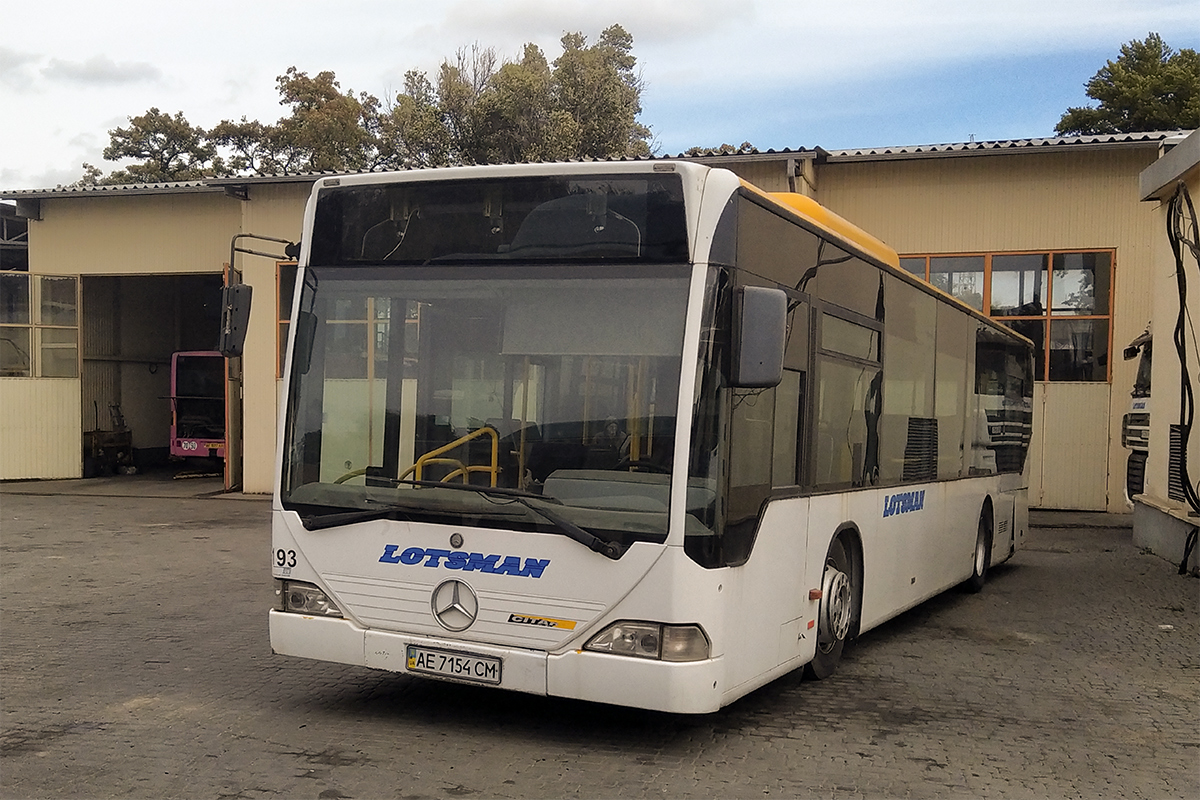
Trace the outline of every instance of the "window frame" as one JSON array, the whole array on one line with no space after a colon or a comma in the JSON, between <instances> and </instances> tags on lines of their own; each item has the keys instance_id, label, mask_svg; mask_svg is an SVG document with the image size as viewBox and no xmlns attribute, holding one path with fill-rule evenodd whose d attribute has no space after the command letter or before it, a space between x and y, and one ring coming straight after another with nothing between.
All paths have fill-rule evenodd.
<instances>
[{"instance_id":1,"label":"window frame","mask_svg":"<svg viewBox=\"0 0 1200 800\"><path fill-rule=\"evenodd\" d=\"M25 278L28 320L13 322L0 319L0 330L26 331L28 336L28 371L22 375L6 375L1 377L33 379L58 379L77 380L81 377L80 338L81 297L79 276L35 273L6 270L1 273L5 277L21 276ZM73 324L56 324L44 322L43 291L43 281L70 280L73 284ZM47 362L62 363L55 359L46 359L45 351L74 350L73 375L44 375ZM45 331L67 331L73 334L73 345L65 342L45 342Z\"/></svg>"},{"instance_id":2,"label":"window frame","mask_svg":"<svg viewBox=\"0 0 1200 800\"><path fill-rule=\"evenodd\" d=\"M1066 380L1051 378L1051 358L1052 326L1057 322L1099 321L1106 324L1106 359L1104 379L1084 382L1097 383L1111 383L1113 359L1113 311L1117 256L1116 248L1098 247L1094 248L1077 248L929 253L900 254L901 269L929 283L932 259L952 257L984 259L982 313L997 323L1008 325L1012 322L1042 322L1041 341L1036 342L1035 356L1042 361L1035 380L1041 382L1071 382ZM1108 256L1107 296L1105 300L1106 314L1071 314L1055 313L1053 290L1055 257L1088 254L1104 254ZM1042 313L1038 315L993 315L992 309L993 257L1042 256L1046 265L1046 282ZM923 274L910 270L916 260L922 260L924 264Z\"/></svg>"}]
</instances>

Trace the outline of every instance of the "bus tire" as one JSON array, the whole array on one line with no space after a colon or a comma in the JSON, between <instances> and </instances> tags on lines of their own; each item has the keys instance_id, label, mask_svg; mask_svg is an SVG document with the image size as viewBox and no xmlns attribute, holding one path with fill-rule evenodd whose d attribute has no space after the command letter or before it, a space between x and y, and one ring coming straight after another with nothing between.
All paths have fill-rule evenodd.
<instances>
[{"instance_id":1,"label":"bus tire","mask_svg":"<svg viewBox=\"0 0 1200 800\"><path fill-rule=\"evenodd\" d=\"M972 565L972 574L963 585L970 593L979 593L985 585L992 552L992 540L990 518L986 511L980 517L978 525L977 538L974 549Z\"/></svg>"},{"instance_id":2,"label":"bus tire","mask_svg":"<svg viewBox=\"0 0 1200 800\"><path fill-rule=\"evenodd\" d=\"M852 634L857 593L854 584L855 571L845 543L840 536L832 541L826 557L822 580L822 595L818 611L817 644L814 659L805 666L805 675L810 678L821 680L833 674L839 664L847 641Z\"/></svg>"}]
</instances>

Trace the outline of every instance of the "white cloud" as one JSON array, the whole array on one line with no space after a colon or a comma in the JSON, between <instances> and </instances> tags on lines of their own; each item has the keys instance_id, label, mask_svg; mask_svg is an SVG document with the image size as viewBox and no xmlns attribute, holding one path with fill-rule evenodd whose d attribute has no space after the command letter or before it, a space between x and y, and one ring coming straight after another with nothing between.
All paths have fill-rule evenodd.
<instances>
[{"instance_id":1,"label":"white cloud","mask_svg":"<svg viewBox=\"0 0 1200 800\"><path fill-rule=\"evenodd\" d=\"M618 22L634 36L634 52L647 85L643 118L669 151L700 143L753 141L764 146L883 144L961 137L960 127L989 136L983 123L965 119L960 99L897 94L948 77L969 85L982 80L998 60L1072 53L1087 69L1037 73L1012 90L987 89L993 119L1026 120L1029 96L1056 97L1049 87L1068 87L1073 105L1085 102L1081 84L1125 43L1155 30L1173 47L1200 47L1200 6L1193 0L1004 0L970 4L955 0L743 0L739 4L712 0L587 0L352 0L341 4L320 0L212 0L165 35L161 0L119 0L115 5L82 0L56 0L24 5L0 30L0 108L23 124L0 126L1 188L52 179L55 165L77 173L79 160L96 161L87 137L104 144L108 130L154 105L204 127L243 116L271 123L282 115L274 80L292 64L309 73L334 70L342 86L384 97L402 87L404 72L413 68L432 73L461 46L495 47L502 58L519 58L522 44L533 41L553 60L564 32L579 31L594 42L604 28ZM1015 135L1043 135L1041 128ZM887 109L872 110L883 98Z\"/></svg>"},{"instance_id":2,"label":"white cloud","mask_svg":"<svg viewBox=\"0 0 1200 800\"><path fill-rule=\"evenodd\" d=\"M33 75L28 66L37 62L41 58L35 54L22 52L6 47L0 46L0 84L12 89L19 90L28 89Z\"/></svg>"},{"instance_id":3,"label":"white cloud","mask_svg":"<svg viewBox=\"0 0 1200 800\"><path fill-rule=\"evenodd\" d=\"M162 75L157 67L145 62L128 62L118 63L106 56L100 55L81 62L67 61L55 58L50 60L49 65L41 70L42 75L52 81L60 81L97 86L128 84L157 81Z\"/></svg>"}]
</instances>

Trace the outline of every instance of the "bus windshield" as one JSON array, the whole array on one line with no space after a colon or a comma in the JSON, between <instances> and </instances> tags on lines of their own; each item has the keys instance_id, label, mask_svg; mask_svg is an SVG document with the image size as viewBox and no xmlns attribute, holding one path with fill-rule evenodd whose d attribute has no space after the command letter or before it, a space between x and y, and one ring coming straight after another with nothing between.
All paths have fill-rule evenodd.
<instances>
[{"instance_id":1,"label":"bus windshield","mask_svg":"<svg viewBox=\"0 0 1200 800\"><path fill-rule=\"evenodd\" d=\"M558 532L580 529L610 541L665 540L683 334L690 269L683 265L492 265L309 267L304 273L292 366L281 488L283 507L298 511L310 528L323 527L322 519L352 521L357 514L515 530Z\"/></svg>"}]
</instances>

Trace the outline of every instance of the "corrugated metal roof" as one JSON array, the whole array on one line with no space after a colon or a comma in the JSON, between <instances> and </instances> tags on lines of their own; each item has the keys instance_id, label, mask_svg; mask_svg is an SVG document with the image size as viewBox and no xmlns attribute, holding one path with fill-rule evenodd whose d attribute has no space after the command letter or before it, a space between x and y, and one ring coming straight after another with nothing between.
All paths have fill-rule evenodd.
<instances>
[{"instance_id":1,"label":"corrugated metal roof","mask_svg":"<svg viewBox=\"0 0 1200 800\"><path fill-rule=\"evenodd\" d=\"M1191 131L1177 130L1118 134L986 141L905 146L850 149L829 151L827 160L832 162L972 156L1042 152L1049 150L1108 149L1142 145L1156 147L1165 140L1177 138L1181 141Z\"/></svg>"},{"instance_id":2,"label":"corrugated metal roof","mask_svg":"<svg viewBox=\"0 0 1200 800\"><path fill-rule=\"evenodd\" d=\"M1168 139L1183 140L1191 131L1178 130L1104 135L1004 140L848 149L828 151L820 147L759 150L755 148L728 153L710 150L697 155L667 155L644 158L614 158L607 161L684 160L710 165L802 159L833 162L979 156L1085 149L1107 149L1144 146L1156 147ZM0 190L0 199L31 199L160 194L210 193L222 192L231 187L258 184L312 182L323 176L346 173L320 172L257 176L235 176L186 182L68 187L50 189Z\"/></svg>"},{"instance_id":3,"label":"corrugated metal roof","mask_svg":"<svg viewBox=\"0 0 1200 800\"><path fill-rule=\"evenodd\" d=\"M224 191L222 186L213 185L206 180L184 182L77 186L60 186L53 189L0 190L0 198L11 199L36 199L93 196L123 196L157 194L216 193Z\"/></svg>"}]
</instances>

